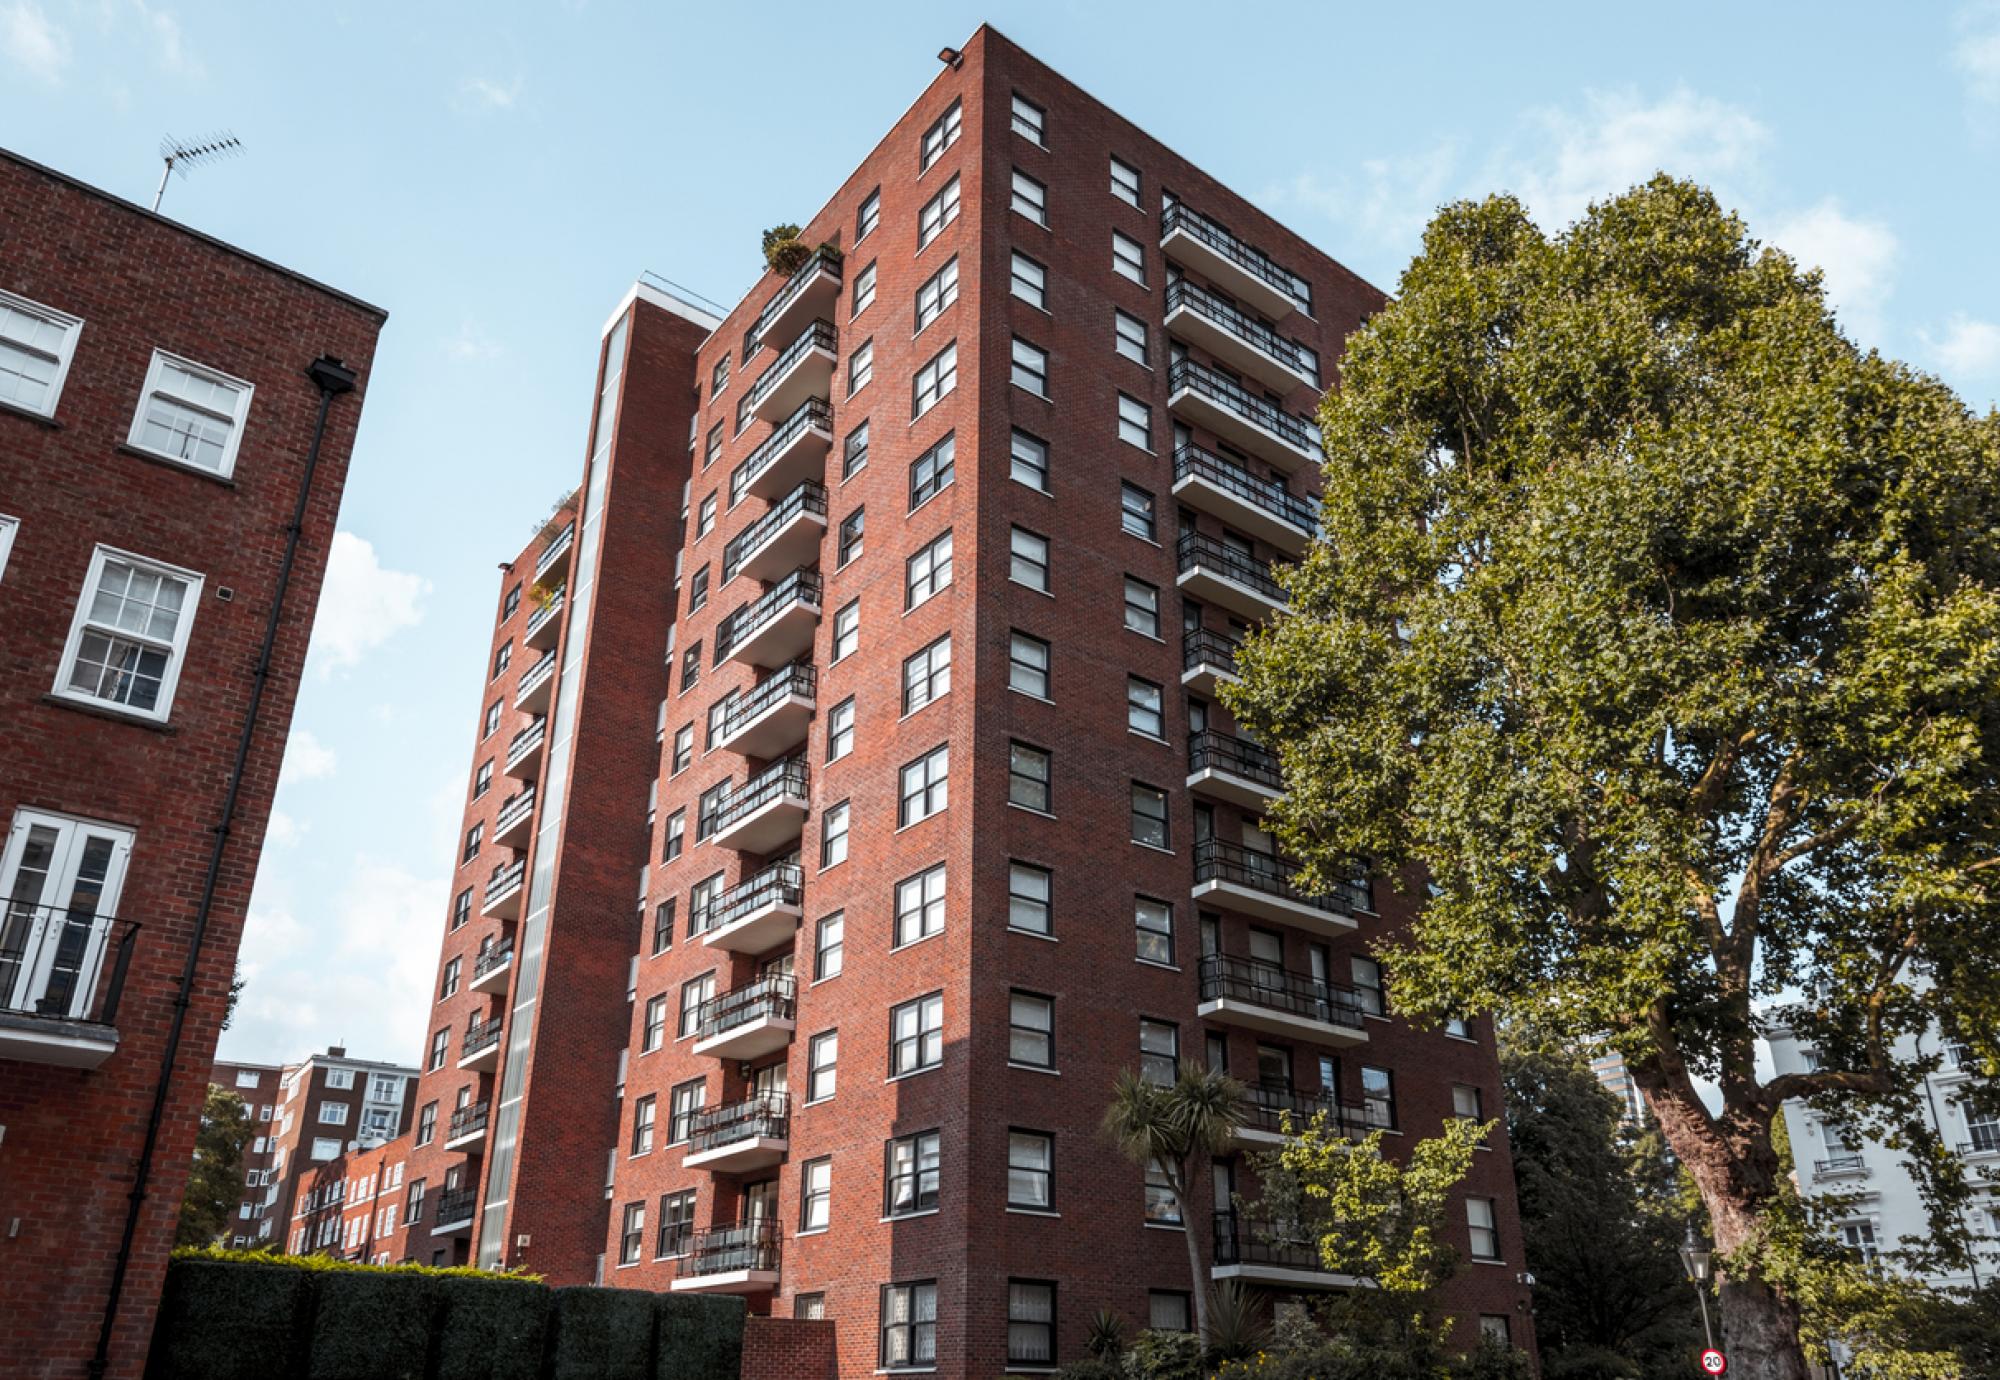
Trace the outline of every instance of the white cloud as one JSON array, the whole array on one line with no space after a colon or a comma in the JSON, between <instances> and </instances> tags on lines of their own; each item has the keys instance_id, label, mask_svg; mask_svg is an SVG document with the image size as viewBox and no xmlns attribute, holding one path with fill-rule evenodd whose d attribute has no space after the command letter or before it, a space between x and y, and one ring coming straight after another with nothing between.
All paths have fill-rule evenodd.
<instances>
[{"instance_id":1,"label":"white cloud","mask_svg":"<svg viewBox=\"0 0 2000 1380\"><path fill-rule=\"evenodd\" d=\"M1410 156L1364 160L1358 176L1327 176L1309 171L1267 191L1264 199L1274 204L1297 206L1317 211L1373 243L1396 246L1414 246L1434 212L1453 197L1458 153L1453 144L1443 141L1427 152Z\"/></svg>"},{"instance_id":2,"label":"white cloud","mask_svg":"<svg viewBox=\"0 0 2000 1380\"><path fill-rule=\"evenodd\" d=\"M2000 401L2000 324L1955 312L1939 335L1926 330L1920 333L1927 356L1972 407L1993 406Z\"/></svg>"},{"instance_id":3,"label":"white cloud","mask_svg":"<svg viewBox=\"0 0 2000 1380\"><path fill-rule=\"evenodd\" d=\"M429 581L418 575L383 568L371 543L348 531L338 531L331 542L326 578L313 631L310 658L322 677L359 663L366 653L390 639L396 632L420 623L424 614L422 602L432 589Z\"/></svg>"},{"instance_id":4,"label":"white cloud","mask_svg":"<svg viewBox=\"0 0 2000 1380\"><path fill-rule=\"evenodd\" d=\"M337 757L334 751L320 742L310 730L295 728L290 735L281 772L281 783L317 780L332 776L337 769Z\"/></svg>"},{"instance_id":5,"label":"white cloud","mask_svg":"<svg viewBox=\"0 0 2000 1380\"><path fill-rule=\"evenodd\" d=\"M1956 23L1958 38L1952 53L1952 63L1963 79L1968 99L1978 105L2000 105L2000 4L1986 3L1966 7L1958 13Z\"/></svg>"},{"instance_id":6,"label":"white cloud","mask_svg":"<svg viewBox=\"0 0 2000 1380\"><path fill-rule=\"evenodd\" d=\"M67 32L49 19L35 0L16 0L0 10L0 51L10 63L22 69L37 80L51 84L59 82L69 61L70 44Z\"/></svg>"},{"instance_id":7,"label":"white cloud","mask_svg":"<svg viewBox=\"0 0 2000 1380\"><path fill-rule=\"evenodd\" d=\"M307 827L301 824L291 815L285 811L274 809L269 819L266 835L266 843L280 847L293 847L302 839Z\"/></svg>"},{"instance_id":8,"label":"white cloud","mask_svg":"<svg viewBox=\"0 0 2000 1380\"><path fill-rule=\"evenodd\" d=\"M504 346L469 321L464 321L457 336L447 343L446 349L449 356L456 360L479 361L496 359L504 353Z\"/></svg>"},{"instance_id":9,"label":"white cloud","mask_svg":"<svg viewBox=\"0 0 2000 1380\"><path fill-rule=\"evenodd\" d=\"M132 0L132 7L141 25L143 38L162 67L171 72L198 79L205 75L202 65L185 45L178 19L172 12L153 8L143 0Z\"/></svg>"},{"instance_id":10,"label":"white cloud","mask_svg":"<svg viewBox=\"0 0 2000 1380\"><path fill-rule=\"evenodd\" d=\"M1900 249L1898 239L1885 223L1850 216L1831 197L1807 209L1777 220L1767 238L1807 268L1822 269L1827 296L1849 331L1865 345L1878 341L1882 331L1881 313L1891 293Z\"/></svg>"},{"instance_id":11,"label":"white cloud","mask_svg":"<svg viewBox=\"0 0 2000 1380\"><path fill-rule=\"evenodd\" d=\"M485 78L474 77L462 80L459 91L460 104L493 109L507 109L512 107L519 97L523 88L523 80L519 77L504 83Z\"/></svg>"}]
</instances>

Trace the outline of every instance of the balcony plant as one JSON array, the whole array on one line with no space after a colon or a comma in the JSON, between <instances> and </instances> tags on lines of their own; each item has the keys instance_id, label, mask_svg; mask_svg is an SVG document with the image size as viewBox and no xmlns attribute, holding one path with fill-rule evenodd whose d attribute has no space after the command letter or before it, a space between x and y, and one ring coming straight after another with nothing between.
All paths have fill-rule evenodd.
<instances>
[{"instance_id":1,"label":"balcony plant","mask_svg":"<svg viewBox=\"0 0 2000 1380\"><path fill-rule=\"evenodd\" d=\"M768 268L782 276L788 277L799 269L811 257L811 250L800 238L800 227L795 224L785 223L764 230L762 238L762 253Z\"/></svg>"}]
</instances>

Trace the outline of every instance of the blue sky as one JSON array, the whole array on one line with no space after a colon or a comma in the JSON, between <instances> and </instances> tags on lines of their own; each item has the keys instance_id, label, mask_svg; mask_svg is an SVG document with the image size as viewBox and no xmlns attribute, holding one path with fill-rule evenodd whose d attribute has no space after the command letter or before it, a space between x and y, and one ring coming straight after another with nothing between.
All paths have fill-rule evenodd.
<instances>
[{"instance_id":1,"label":"blue sky","mask_svg":"<svg viewBox=\"0 0 2000 1380\"><path fill-rule=\"evenodd\" d=\"M148 0L0 0L0 143L135 200L151 196L159 137L234 129L247 154L173 181L164 209L175 217L389 308L243 956L249 986L224 1050L236 1058L281 1060L342 1039L362 1056L418 1058L479 699L497 561L513 553L579 476L597 329L626 286L648 268L730 304L755 280L762 227L810 215L937 70L935 53L986 21L1385 288L1392 288L1432 208L1458 196L1514 189L1548 227L1660 167L1709 182L1761 235L1820 266L1856 339L1939 373L1982 408L2000 396L2000 277L1991 261L2000 190L2000 6L1446 6L1187 4L638 5L610 4L209 5Z\"/></svg>"}]
</instances>

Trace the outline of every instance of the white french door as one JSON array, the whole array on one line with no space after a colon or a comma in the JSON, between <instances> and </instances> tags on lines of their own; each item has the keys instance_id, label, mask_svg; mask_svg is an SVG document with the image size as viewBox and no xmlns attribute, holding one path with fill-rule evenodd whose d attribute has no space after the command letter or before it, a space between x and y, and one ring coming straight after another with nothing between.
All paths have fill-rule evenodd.
<instances>
[{"instance_id":1,"label":"white french door","mask_svg":"<svg viewBox=\"0 0 2000 1380\"><path fill-rule=\"evenodd\" d=\"M0 898L4 898L4 918L0 918L0 1009L76 1019L89 1016L133 842L129 829L24 808L17 811L0 860Z\"/></svg>"}]
</instances>

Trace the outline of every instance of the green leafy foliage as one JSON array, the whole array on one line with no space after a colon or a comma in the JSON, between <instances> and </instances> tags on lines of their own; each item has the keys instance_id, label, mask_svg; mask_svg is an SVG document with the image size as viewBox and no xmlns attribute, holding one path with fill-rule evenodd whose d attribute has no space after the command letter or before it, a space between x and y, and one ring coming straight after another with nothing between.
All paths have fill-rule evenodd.
<instances>
[{"instance_id":1,"label":"green leafy foliage","mask_svg":"<svg viewBox=\"0 0 2000 1380\"><path fill-rule=\"evenodd\" d=\"M202 1246L216 1241L234 1220L242 1197L244 1152L255 1131L249 1108L235 1091L209 1084L197 1132L193 1163L176 1226L175 1243L181 1246Z\"/></svg>"},{"instance_id":2,"label":"green leafy foliage","mask_svg":"<svg viewBox=\"0 0 2000 1380\"><path fill-rule=\"evenodd\" d=\"M795 224L785 223L764 230L762 238L762 253L768 268L787 277L802 267L811 256L811 249L800 238L800 227Z\"/></svg>"}]
</instances>

